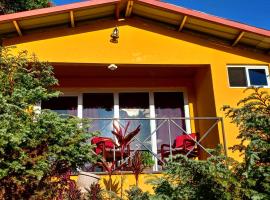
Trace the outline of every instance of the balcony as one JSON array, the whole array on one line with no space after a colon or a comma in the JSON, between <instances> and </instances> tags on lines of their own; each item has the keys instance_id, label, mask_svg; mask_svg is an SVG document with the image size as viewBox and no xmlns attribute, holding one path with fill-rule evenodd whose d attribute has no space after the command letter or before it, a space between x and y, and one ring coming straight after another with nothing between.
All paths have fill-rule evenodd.
<instances>
[{"instance_id":1,"label":"balcony","mask_svg":"<svg viewBox=\"0 0 270 200\"><path fill-rule=\"evenodd\" d=\"M115 171L131 171L130 163L136 154L136 152L151 155L153 163L153 165L150 170L152 172L158 172L164 170L164 164L175 155L181 154L191 159L205 159L212 155L208 148L214 148L219 144L223 144L225 152L226 154L226 140L223 123L223 119L219 117L193 117L189 118L183 117L178 118L122 118L118 119L114 118L91 118L91 126L90 131L96 131L101 134L91 141L96 144L96 152L101 158L100 160L110 163L115 163ZM123 135L129 137L128 143L122 151L122 157L121 154L121 145L117 138L111 131L121 130ZM87 171L102 172L107 172L101 165L92 165L90 164L85 167ZM140 127L140 131L132 137L127 135L138 127Z\"/></svg>"}]
</instances>

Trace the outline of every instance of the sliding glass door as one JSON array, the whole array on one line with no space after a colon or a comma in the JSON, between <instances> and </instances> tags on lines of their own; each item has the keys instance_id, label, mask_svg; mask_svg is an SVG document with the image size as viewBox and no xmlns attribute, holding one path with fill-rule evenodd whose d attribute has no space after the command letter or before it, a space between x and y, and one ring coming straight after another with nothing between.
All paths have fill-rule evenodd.
<instances>
[{"instance_id":1,"label":"sliding glass door","mask_svg":"<svg viewBox=\"0 0 270 200\"><path fill-rule=\"evenodd\" d=\"M150 151L159 157L162 144L173 144L178 135L182 135L185 131L190 132L190 126L189 121L185 120L184 117L189 117L187 106L183 92L167 92L161 91L145 92L134 92L126 91L124 92L92 92L80 94L77 96L63 97L55 98L46 102L42 102L42 108L51 109L62 114L66 114L77 115L84 118L88 118L92 119L90 131L100 131L101 136L114 138L112 132L113 128L113 123L124 128L129 121L130 125L128 132L133 131L140 124L142 129L130 145L131 150ZM156 162L155 169L158 170L158 160L155 159Z\"/></svg>"},{"instance_id":2,"label":"sliding glass door","mask_svg":"<svg viewBox=\"0 0 270 200\"><path fill-rule=\"evenodd\" d=\"M157 131L157 140L158 150L162 144L167 143L168 143L170 139L169 136L171 136L172 143L175 139L177 135L181 135L183 134L183 130L186 130L185 121L184 119L178 119L181 117L185 117L184 108L184 98L183 93L179 92L154 92L155 112L155 117L158 118L171 118L171 120L165 124L163 126L164 120L156 120L156 126L160 127Z\"/></svg>"},{"instance_id":3,"label":"sliding glass door","mask_svg":"<svg viewBox=\"0 0 270 200\"><path fill-rule=\"evenodd\" d=\"M158 153L162 144L167 143L171 140L173 142L177 135L181 135L186 128L186 124L184 119L176 119L181 117L185 117L184 104L184 94L181 92L116 92L112 93L83 93L83 117L92 118L93 120L92 125L94 130L100 130L103 136L112 137L111 130L113 129L112 120L103 118L119 119L118 125L123 127L130 121L129 131L134 130L139 125L141 125L141 131L137 136L131 148L134 149L138 148L141 150L152 149L156 153ZM172 123L168 124L169 122L164 123L164 118L175 118ZM156 118L163 118L159 119L152 121ZM154 149L152 145L156 146Z\"/></svg>"}]
</instances>

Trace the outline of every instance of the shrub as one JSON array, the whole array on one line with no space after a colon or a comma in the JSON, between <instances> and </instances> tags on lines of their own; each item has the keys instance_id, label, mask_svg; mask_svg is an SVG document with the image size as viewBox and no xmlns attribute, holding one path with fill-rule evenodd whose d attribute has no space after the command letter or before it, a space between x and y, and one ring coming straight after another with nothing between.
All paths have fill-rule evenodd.
<instances>
[{"instance_id":1,"label":"shrub","mask_svg":"<svg viewBox=\"0 0 270 200\"><path fill-rule=\"evenodd\" d=\"M231 167L235 164L232 160L228 159L217 150L212 152L212 153L216 155L206 160L199 161L197 160L193 160L181 155L175 157L173 161L168 163L166 173L166 177L158 183L155 189L156 198L158 197L164 199L180 200L181 199L199 199L197 198L206 199L240 199L240 186L236 178L235 174L231 171Z\"/></svg>"},{"instance_id":2,"label":"shrub","mask_svg":"<svg viewBox=\"0 0 270 200\"><path fill-rule=\"evenodd\" d=\"M29 199L33 198L38 199L41 195L42 199L51 198L55 195L52 181L53 177L59 176L77 168L81 166L86 162L94 162L95 160L91 152L92 146L87 142L92 135L87 131L89 122L71 116L61 117L57 113L47 110L35 112L34 106L43 100L47 100L60 94L52 88L58 83L53 74L53 69L47 62L39 62L35 56L30 56L25 52L21 52L16 55L12 55L8 49L1 49L0 66L0 167L0 191L5 199Z\"/></svg>"},{"instance_id":3,"label":"shrub","mask_svg":"<svg viewBox=\"0 0 270 200\"><path fill-rule=\"evenodd\" d=\"M239 180L243 188L243 193L247 199L270 199L270 126L270 96L267 92L260 88L250 88L245 91L252 91L252 93L238 103L239 108L235 108L225 105L223 109L226 111L226 116L230 118L233 123L237 125L239 129L238 139L242 140L239 145L235 145L232 149L235 151L240 151L244 156L244 160L238 167L238 172Z\"/></svg>"},{"instance_id":4,"label":"shrub","mask_svg":"<svg viewBox=\"0 0 270 200\"><path fill-rule=\"evenodd\" d=\"M240 151L244 156L243 162L239 163L230 158L228 158L221 153L220 148L212 152L213 156L205 160L193 160L181 155L174 158L172 162L168 162L166 169L166 176L158 181L155 187L155 194L150 198L155 199L170 199L170 200L193 199L270 199L270 145L269 141L270 137L270 97L268 93L259 88L252 88L252 93L238 103L238 108L233 108L229 106L224 106L223 108L226 114L239 129L238 139L240 139L241 143L232 147L233 151Z\"/></svg>"},{"instance_id":5,"label":"shrub","mask_svg":"<svg viewBox=\"0 0 270 200\"><path fill-rule=\"evenodd\" d=\"M132 186L129 190L126 190L127 195L127 199L130 200L149 200L149 194L147 192L143 192L140 188L136 186Z\"/></svg>"}]
</instances>

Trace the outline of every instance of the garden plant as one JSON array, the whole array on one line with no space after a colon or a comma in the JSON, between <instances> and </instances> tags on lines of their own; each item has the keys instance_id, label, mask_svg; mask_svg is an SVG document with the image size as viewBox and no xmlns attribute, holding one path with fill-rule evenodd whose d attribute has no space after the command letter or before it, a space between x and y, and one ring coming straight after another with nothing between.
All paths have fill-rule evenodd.
<instances>
[{"instance_id":1,"label":"garden plant","mask_svg":"<svg viewBox=\"0 0 270 200\"><path fill-rule=\"evenodd\" d=\"M92 147L88 140L94 135L88 131L89 122L72 116L62 116L50 110L36 110L34 107L42 101L59 96L59 92L53 89L58 83L53 74L53 69L48 62L40 62L35 56L31 56L26 52L20 52L15 55L10 53L10 48L1 48L0 67L0 165L0 194L1 198L6 200L13 199L50 199L58 195L57 191L61 180L57 178L73 170L75 170L87 162L95 162L95 158L92 153Z\"/></svg>"}]
</instances>

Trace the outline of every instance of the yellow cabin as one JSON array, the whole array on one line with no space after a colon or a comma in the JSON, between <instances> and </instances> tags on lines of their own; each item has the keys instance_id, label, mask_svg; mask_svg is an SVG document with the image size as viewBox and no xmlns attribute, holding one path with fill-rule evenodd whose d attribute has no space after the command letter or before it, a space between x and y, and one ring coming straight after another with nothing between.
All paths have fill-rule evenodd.
<instances>
[{"instance_id":1,"label":"yellow cabin","mask_svg":"<svg viewBox=\"0 0 270 200\"><path fill-rule=\"evenodd\" d=\"M211 155L207 149L222 144L228 156L241 160L238 154L230 152L229 148L239 142L236 138L239 131L225 116L221 108L225 104L235 106L238 101L245 96L244 89L250 86L261 86L270 91L269 65L270 61L270 31L261 29L158 1L154 0L94 0L0 16L0 32L2 46L15 46L14 53L23 50L36 54L40 60L49 62L54 66L55 74L59 81L58 89L63 93L61 97L41 103L41 108L48 108L59 112L92 119L91 131L101 131L101 136L91 141L97 145L96 152L109 161L119 165L119 160L124 159L127 164L138 150L150 160L149 168L140 179L139 183L145 191L151 189L150 185L143 186L145 179L150 176L160 176L167 157L180 153L196 159L204 159ZM111 131L115 129L123 129L129 123L128 133L140 126L140 131L132 138L123 155L113 142L118 142ZM86 169L102 176L107 176L103 166L88 165ZM136 183L129 170L123 170L126 175L125 187ZM119 175L114 175L114 179L120 179ZM108 137L112 140L103 140Z\"/></svg>"}]
</instances>

